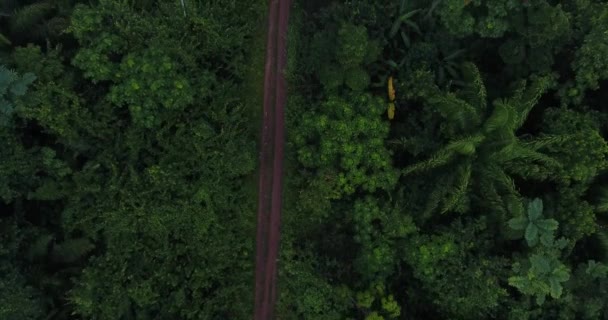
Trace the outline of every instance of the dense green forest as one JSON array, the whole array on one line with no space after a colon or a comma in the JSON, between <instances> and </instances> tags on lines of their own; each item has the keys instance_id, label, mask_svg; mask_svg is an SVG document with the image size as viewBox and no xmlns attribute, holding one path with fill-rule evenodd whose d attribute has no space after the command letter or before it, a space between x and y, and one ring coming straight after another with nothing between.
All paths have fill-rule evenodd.
<instances>
[{"instance_id":1,"label":"dense green forest","mask_svg":"<svg viewBox=\"0 0 608 320\"><path fill-rule=\"evenodd\" d=\"M290 21L288 60L287 147L279 266L277 320L365 319L608 319L608 105L608 0L294 0ZM149 320L154 319L251 319L253 308L258 156L264 62L267 0L0 0L0 320L47 319Z\"/></svg>"}]
</instances>

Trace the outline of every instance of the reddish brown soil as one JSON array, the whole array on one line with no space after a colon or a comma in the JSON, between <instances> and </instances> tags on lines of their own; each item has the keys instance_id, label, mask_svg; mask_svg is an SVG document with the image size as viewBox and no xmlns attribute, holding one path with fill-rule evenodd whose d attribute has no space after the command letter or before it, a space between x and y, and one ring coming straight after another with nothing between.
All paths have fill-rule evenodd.
<instances>
[{"instance_id":1,"label":"reddish brown soil","mask_svg":"<svg viewBox=\"0 0 608 320\"><path fill-rule=\"evenodd\" d=\"M268 27L264 84L263 125L261 139L259 184L259 198L257 222L256 267L254 319L259 320L269 320L274 318L274 312L277 294L277 267L280 227L283 160L284 138L284 111L286 100L286 81L284 73L286 65L286 47L287 29L291 0L270 0L269 4Z\"/></svg>"}]
</instances>

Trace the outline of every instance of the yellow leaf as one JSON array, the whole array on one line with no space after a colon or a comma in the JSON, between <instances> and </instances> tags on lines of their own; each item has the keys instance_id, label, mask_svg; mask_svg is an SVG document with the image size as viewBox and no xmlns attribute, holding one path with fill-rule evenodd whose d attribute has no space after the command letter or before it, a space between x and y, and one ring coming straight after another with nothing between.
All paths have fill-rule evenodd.
<instances>
[{"instance_id":1,"label":"yellow leaf","mask_svg":"<svg viewBox=\"0 0 608 320\"><path fill-rule=\"evenodd\" d=\"M394 119L395 113L395 104L392 102L389 103L388 112L388 119L390 120Z\"/></svg>"},{"instance_id":2,"label":"yellow leaf","mask_svg":"<svg viewBox=\"0 0 608 320\"><path fill-rule=\"evenodd\" d=\"M395 91L393 83L393 78L391 75L388 79L388 93L389 101L393 102L395 99Z\"/></svg>"}]
</instances>

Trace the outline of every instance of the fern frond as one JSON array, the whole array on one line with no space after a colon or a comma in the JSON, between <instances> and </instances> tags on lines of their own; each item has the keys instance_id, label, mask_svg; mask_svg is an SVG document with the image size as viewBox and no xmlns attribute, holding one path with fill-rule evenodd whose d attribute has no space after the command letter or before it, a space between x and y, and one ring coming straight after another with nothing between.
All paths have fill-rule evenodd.
<instances>
[{"instance_id":1,"label":"fern frond","mask_svg":"<svg viewBox=\"0 0 608 320\"><path fill-rule=\"evenodd\" d=\"M472 167L471 163L466 163L466 164L459 166L456 175L456 181L453 190L449 195L449 197L445 200L441 210L442 214L452 209L466 196L472 173Z\"/></svg>"},{"instance_id":2,"label":"fern frond","mask_svg":"<svg viewBox=\"0 0 608 320\"><path fill-rule=\"evenodd\" d=\"M479 70L474 63L467 62L463 64L462 68L463 74L463 81L467 84L463 90L463 94L467 102L474 106L479 110L479 114L483 114L487 106L487 95L486 88L483 82L483 79Z\"/></svg>"},{"instance_id":3,"label":"fern frond","mask_svg":"<svg viewBox=\"0 0 608 320\"><path fill-rule=\"evenodd\" d=\"M43 1L32 4L26 6L22 8L16 10L12 16L9 22L10 29L13 34L24 34L30 32L32 28L41 22L53 9L53 4L49 1Z\"/></svg>"},{"instance_id":4,"label":"fern frond","mask_svg":"<svg viewBox=\"0 0 608 320\"><path fill-rule=\"evenodd\" d=\"M542 135L542 136L526 141L522 141L521 145L525 148L537 151L538 150L546 147L551 145L564 143L573 137L575 135Z\"/></svg>"}]
</instances>

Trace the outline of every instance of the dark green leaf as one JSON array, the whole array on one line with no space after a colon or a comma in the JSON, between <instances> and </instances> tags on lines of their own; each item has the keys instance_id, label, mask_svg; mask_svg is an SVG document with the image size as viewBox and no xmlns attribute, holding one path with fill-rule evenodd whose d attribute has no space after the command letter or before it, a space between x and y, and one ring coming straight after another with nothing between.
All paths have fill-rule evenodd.
<instances>
[{"instance_id":1,"label":"dark green leaf","mask_svg":"<svg viewBox=\"0 0 608 320\"><path fill-rule=\"evenodd\" d=\"M403 22L411 27L416 33L420 35L422 34L417 24L408 20L407 20Z\"/></svg>"},{"instance_id":2,"label":"dark green leaf","mask_svg":"<svg viewBox=\"0 0 608 320\"><path fill-rule=\"evenodd\" d=\"M408 19L413 16L418 12L421 10L417 9L402 15L394 22L389 33L389 38L393 38L397 33L400 28L402 23L406 22L407 24L407 19Z\"/></svg>"},{"instance_id":3,"label":"dark green leaf","mask_svg":"<svg viewBox=\"0 0 608 320\"><path fill-rule=\"evenodd\" d=\"M406 47L409 48L411 45L410 40L406 33L405 32L401 32L401 37L403 40Z\"/></svg>"},{"instance_id":4,"label":"dark green leaf","mask_svg":"<svg viewBox=\"0 0 608 320\"><path fill-rule=\"evenodd\" d=\"M525 277L519 276L512 276L514 277L509 277L508 280L509 285L510 285L519 289L520 290L522 290L530 285L530 281Z\"/></svg>"},{"instance_id":5,"label":"dark green leaf","mask_svg":"<svg viewBox=\"0 0 608 320\"><path fill-rule=\"evenodd\" d=\"M7 37L0 33L0 45L6 46L10 46L11 44L11 42Z\"/></svg>"},{"instance_id":6,"label":"dark green leaf","mask_svg":"<svg viewBox=\"0 0 608 320\"><path fill-rule=\"evenodd\" d=\"M466 52L466 49L461 49L457 50L452 53L443 59L447 61L452 60L460 56L465 52Z\"/></svg>"},{"instance_id":7,"label":"dark green leaf","mask_svg":"<svg viewBox=\"0 0 608 320\"><path fill-rule=\"evenodd\" d=\"M45 234L37 238L32 244L29 248L27 253L27 257L30 261L41 258L47 255L48 253L50 243L53 238L53 236L49 234Z\"/></svg>"}]
</instances>

